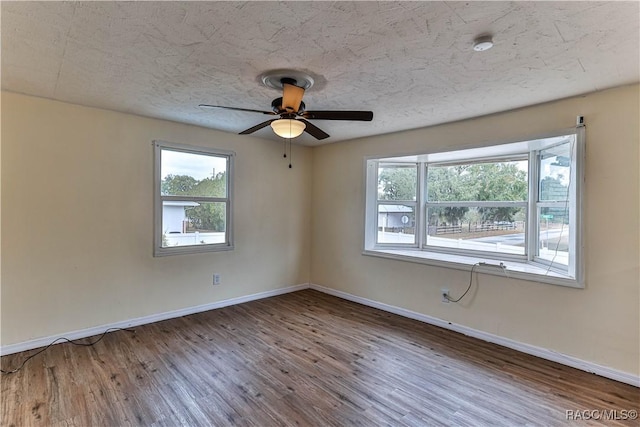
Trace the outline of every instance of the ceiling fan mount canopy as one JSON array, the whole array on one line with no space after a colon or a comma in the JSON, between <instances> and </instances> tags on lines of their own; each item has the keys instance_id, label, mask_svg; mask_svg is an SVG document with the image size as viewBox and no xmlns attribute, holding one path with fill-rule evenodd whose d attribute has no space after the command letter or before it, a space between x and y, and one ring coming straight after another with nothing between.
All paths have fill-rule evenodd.
<instances>
[{"instance_id":1,"label":"ceiling fan mount canopy","mask_svg":"<svg viewBox=\"0 0 640 427\"><path fill-rule=\"evenodd\" d=\"M300 71L284 69L278 69L265 72L260 77L260 79L265 86L279 90L283 90L284 83L291 84L300 87L305 90L308 90L314 85L315 81L313 77L306 73Z\"/></svg>"}]
</instances>

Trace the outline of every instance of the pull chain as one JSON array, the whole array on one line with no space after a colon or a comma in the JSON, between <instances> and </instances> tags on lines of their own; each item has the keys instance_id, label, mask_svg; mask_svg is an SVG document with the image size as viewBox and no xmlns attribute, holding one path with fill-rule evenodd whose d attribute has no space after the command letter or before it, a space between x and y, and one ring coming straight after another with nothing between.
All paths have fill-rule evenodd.
<instances>
[{"instance_id":1,"label":"pull chain","mask_svg":"<svg viewBox=\"0 0 640 427\"><path fill-rule=\"evenodd\" d=\"M289 123L290 127L289 138L288 137L289 143L289 168L292 168L292 162L291 164L292 159L291 152L291 144L292 122L290 119ZM286 158L286 139L285 142L285 153L284 157Z\"/></svg>"}]
</instances>

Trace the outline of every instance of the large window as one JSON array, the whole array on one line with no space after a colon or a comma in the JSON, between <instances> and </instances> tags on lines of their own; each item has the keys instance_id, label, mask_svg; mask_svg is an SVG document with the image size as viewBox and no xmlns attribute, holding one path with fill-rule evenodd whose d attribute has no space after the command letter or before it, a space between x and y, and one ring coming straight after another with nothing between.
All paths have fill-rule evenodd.
<instances>
[{"instance_id":1,"label":"large window","mask_svg":"<svg viewBox=\"0 0 640 427\"><path fill-rule=\"evenodd\" d=\"M413 257L422 262L444 265L448 263L472 265L481 262L506 265L508 269L525 278L573 286L582 286L580 255L580 191L583 149L583 127L549 137L520 142L459 151L367 160L367 196L365 242L365 253L405 259Z\"/></svg>"},{"instance_id":2,"label":"large window","mask_svg":"<svg viewBox=\"0 0 640 427\"><path fill-rule=\"evenodd\" d=\"M223 151L155 141L154 145L155 155L155 235L154 255L156 256L232 249L232 191L233 153Z\"/></svg>"},{"instance_id":3,"label":"large window","mask_svg":"<svg viewBox=\"0 0 640 427\"><path fill-rule=\"evenodd\" d=\"M527 254L525 245L528 190L528 158L482 160L450 164L426 164L427 187L426 202L426 247L445 249L463 249L471 251L521 255Z\"/></svg>"}]
</instances>

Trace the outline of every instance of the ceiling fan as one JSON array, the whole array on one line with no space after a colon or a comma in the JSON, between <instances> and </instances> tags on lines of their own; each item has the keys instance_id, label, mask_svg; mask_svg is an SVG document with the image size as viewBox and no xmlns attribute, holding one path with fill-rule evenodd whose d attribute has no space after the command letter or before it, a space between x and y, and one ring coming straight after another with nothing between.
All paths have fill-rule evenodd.
<instances>
[{"instance_id":1,"label":"ceiling fan","mask_svg":"<svg viewBox=\"0 0 640 427\"><path fill-rule=\"evenodd\" d=\"M318 140L329 138L328 134L307 120L334 120L357 121L371 121L374 113L370 111L337 111L333 110L313 111L307 111L302 99L305 92L313 83L313 79L308 76L292 72L296 77L283 76L282 73L270 74L263 76L262 80L264 84L273 88L282 89L282 97L274 99L271 104L272 111L265 111L217 105L200 104L199 107L219 108L238 111L252 112L280 117L268 120L243 131L239 134L250 134L270 125L275 133L284 138L294 138L306 132Z\"/></svg>"}]
</instances>

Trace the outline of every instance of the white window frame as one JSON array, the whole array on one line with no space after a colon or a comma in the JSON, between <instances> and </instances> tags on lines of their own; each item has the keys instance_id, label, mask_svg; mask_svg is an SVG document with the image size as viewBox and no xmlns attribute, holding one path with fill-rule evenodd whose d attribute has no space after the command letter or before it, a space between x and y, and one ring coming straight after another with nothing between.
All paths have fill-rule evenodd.
<instances>
[{"instance_id":1,"label":"white window frame","mask_svg":"<svg viewBox=\"0 0 640 427\"><path fill-rule=\"evenodd\" d=\"M502 259L507 259L519 261L527 261L527 255L530 250L528 238L529 232L525 233L525 255L518 255L502 253L460 250L452 248L432 246L427 244L428 208L441 206L448 207L502 207L509 206L525 208L528 225L529 213L529 204L528 200L522 201L466 201L444 202L434 202L427 200L426 194L429 188L425 188L423 200L425 208L424 217L425 224L423 249L436 251L446 253L466 255L472 252L476 255L485 256L491 258L498 256ZM469 159L465 161L458 160L451 162L426 162L422 164L425 170L425 181L430 166L446 166L464 164L477 164L487 162L505 162L526 160L530 162L530 154L501 156Z\"/></svg>"},{"instance_id":2,"label":"white window frame","mask_svg":"<svg viewBox=\"0 0 640 427\"><path fill-rule=\"evenodd\" d=\"M164 141L153 141L154 153L154 257L174 255L223 251L234 249L233 236L233 198L234 164L235 152L231 151L173 143ZM226 182L227 188L226 197L184 196L169 196L161 194L161 185L162 181L161 170L161 155L164 150L195 154L199 155L220 157L226 159ZM162 247L163 201L177 201L202 203L220 202L225 204L226 209L225 242L219 243Z\"/></svg>"},{"instance_id":3,"label":"white window frame","mask_svg":"<svg viewBox=\"0 0 640 427\"><path fill-rule=\"evenodd\" d=\"M379 205L388 205L411 206L414 210L414 221L416 230L418 230L419 215L420 213L419 209L418 196L421 190L420 175L419 170L420 168L418 163L404 163L396 164L388 162L384 162L390 167L402 167L403 165L410 166L416 169L416 179L418 180L416 184L416 197L412 200L386 200L378 199L376 194L376 211L379 212ZM417 248L421 244L417 235L414 243L396 243L378 242L376 233L376 245L379 247L395 247L399 246L406 247L412 247ZM378 229L380 224L378 223L379 215L376 215L376 230ZM378 168L376 168L376 184L378 181Z\"/></svg>"},{"instance_id":4,"label":"white window frame","mask_svg":"<svg viewBox=\"0 0 640 427\"><path fill-rule=\"evenodd\" d=\"M408 155L365 158L365 181L366 189L364 247L363 254L464 270L470 270L476 263L484 263L476 267L475 271L546 283L579 288L584 288L582 201L584 175L585 131L584 126L554 132L517 142L508 142L494 145L454 151ZM471 250L454 250L426 245L427 223L427 207L438 204L426 201L426 175L428 165L457 163L520 158L528 157L529 168L528 175L528 198L526 202L516 202L527 209L527 229L525 233L525 255L512 255ZM569 188L569 197L565 203L569 211L569 268L555 266L537 256L538 234L538 208L549 203L538 201L539 169L539 152L560 144L560 137L575 134L575 139L571 146L571 162ZM377 172L380 163L404 163L418 163L418 185L416 221L416 245L376 244L378 191ZM447 205L469 205L478 206L478 202L441 202ZM495 202L484 202L488 207ZM504 265L506 270L497 266Z\"/></svg>"}]
</instances>

